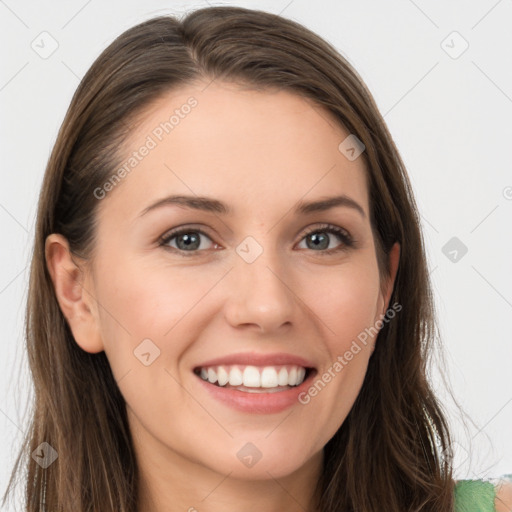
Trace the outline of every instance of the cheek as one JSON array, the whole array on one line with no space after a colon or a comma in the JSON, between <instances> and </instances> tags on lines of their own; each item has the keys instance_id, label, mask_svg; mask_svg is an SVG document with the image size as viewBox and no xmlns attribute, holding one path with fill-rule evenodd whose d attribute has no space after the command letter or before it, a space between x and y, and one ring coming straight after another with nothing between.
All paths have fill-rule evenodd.
<instances>
[{"instance_id":1,"label":"cheek","mask_svg":"<svg viewBox=\"0 0 512 512\"><path fill-rule=\"evenodd\" d=\"M101 295L108 309L103 316L107 324L119 319L118 324L123 324L134 338L153 334L160 339L184 318L187 313L206 293L215 281L215 276L203 273L199 276L198 268L173 268L157 261L147 261L134 259L112 264L113 270L107 274L102 282L107 284L101 288ZM117 325L117 329L123 326Z\"/></svg>"},{"instance_id":2,"label":"cheek","mask_svg":"<svg viewBox=\"0 0 512 512\"><path fill-rule=\"evenodd\" d=\"M191 278L190 273L176 272L163 272L154 266L118 261L100 282L105 284L99 287L98 296L101 334L109 361L116 376L125 374L128 369L141 366L138 351L148 352L160 364L166 359L164 366L169 367L184 349L184 337L179 335L187 321L188 315L212 286L211 279L201 280Z\"/></svg>"},{"instance_id":3,"label":"cheek","mask_svg":"<svg viewBox=\"0 0 512 512\"><path fill-rule=\"evenodd\" d=\"M202 279L193 278L194 270L177 272L169 269L163 270L156 265L146 266L139 261L138 265L127 262L119 265L102 280L106 284L100 289L99 300L104 307L100 314L101 335L104 341L106 355L120 390L128 406L139 418L149 422L146 428L157 423L170 425L173 409L170 404L178 404L185 410L189 409L197 414L197 405L177 383L180 379L178 367L191 341L201 333L203 318L198 314L201 310L201 299L215 283L215 276Z\"/></svg>"},{"instance_id":4,"label":"cheek","mask_svg":"<svg viewBox=\"0 0 512 512\"><path fill-rule=\"evenodd\" d=\"M380 288L379 276L376 264L370 257L362 261L354 261L350 264L341 267L335 272L331 270L315 278L314 282L315 286L309 286L310 291L308 301L311 307L322 321L324 326L331 353L335 350L337 355L340 351L345 351L351 341L366 329L372 326L376 319Z\"/></svg>"},{"instance_id":5,"label":"cheek","mask_svg":"<svg viewBox=\"0 0 512 512\"><path fill-rule=\"evenodd\" d=\"M330 358L314 378L309 386L298 398L303 407L296 419L298 423L310 424L310 432L318 431L317 435L312 437L314 444L312 451L321 450L334 435L345 421L358 396L365 378L371 352L369 344L361 343L347 331L347 336L336 340L329 348ZM353 329L354 333L359 329Z\"/></svg>"},{"instance_id":6,"label":"cheek","mask_svg":"<svg viewBox=\"0 0 512 512\"><path fill-rule=\"evenodd\" d=\"M375 261L369 257L340 267L339 271L327 273L314 280L318 287L313 289L308 300L313 306L317 317L321 320L323 345L321 349L324 354L323 363L311 386L301 398L304 417L315 418L324 428L322 436L318 441L319 447L331 437L345 420L359 392L365 377L371 350L372 338L377 335L374 329L377 313L377 307L380 290L378 269ZM326 293L321 293L322 288Z\"/></svg>"}]
</instances>

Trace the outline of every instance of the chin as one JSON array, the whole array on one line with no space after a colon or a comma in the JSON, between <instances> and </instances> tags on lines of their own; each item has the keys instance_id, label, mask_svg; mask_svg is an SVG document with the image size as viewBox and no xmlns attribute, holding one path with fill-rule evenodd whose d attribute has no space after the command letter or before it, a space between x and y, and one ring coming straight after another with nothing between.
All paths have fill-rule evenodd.
<instances>
[{"instance_id":1,"label":"chin","mask_svg":"<svg viewBox=\"0 0 512 512\"><path fill-rule=\"evenodd\" d=\"M267 480L271 478L282 478L292 474L299 470L308 462L311 457L306 455L304 440L292 441L291 437L276 436L275 440L265 439L237 443L237 449L232 452L235 463L233 464L231 459L229 464L232 477L247 480Z\"/></svg>"},{"instance_id":2,"label":"chin","mask_svg":"<svg viewBox=\"0 0 512 512\"><path fill-rule=\"evenodd\" d=\"M243 463L227 466L225 471L221 472L225 474L229 473L231 478L248 481L262 481L272 479L280 479L291 475L300 470L304 463L304 460L290 461L291 460L283 461L283 450L264 462L263 457L251 467L246 467Z\"/></svg>"}]
</instances>

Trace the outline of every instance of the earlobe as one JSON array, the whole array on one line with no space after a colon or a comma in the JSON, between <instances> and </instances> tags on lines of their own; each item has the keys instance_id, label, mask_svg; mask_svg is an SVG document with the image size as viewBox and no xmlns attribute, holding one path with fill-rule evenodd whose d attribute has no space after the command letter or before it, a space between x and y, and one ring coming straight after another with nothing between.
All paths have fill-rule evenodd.
<instances>
[{"instance_id":1,"label":"earlobe","mask_svg":"<svg viewBox=\"0 0 512 512\"><path fill-rule=\"evenodd\" d=\"M65 237L59 234L53 233L47 237L45 244L45 254L46 264L52 280L57 300L60 308L68 323L77 344L86 352L95 353L100 352L104 349L99 330L96 302L93 296L94 290L89 290L84 287L83 270L73 261L68 242Z\"/></svg>"}]
</instances>

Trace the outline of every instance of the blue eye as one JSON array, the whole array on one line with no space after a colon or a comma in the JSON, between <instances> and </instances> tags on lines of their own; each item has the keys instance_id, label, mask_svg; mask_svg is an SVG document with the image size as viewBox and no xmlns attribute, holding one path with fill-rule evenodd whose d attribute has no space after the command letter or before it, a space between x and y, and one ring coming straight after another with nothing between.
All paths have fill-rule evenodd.
<instances>
[{"instance_id":1,"label":"blue eye","mask_svg":"<svg viewBox=\"0 0 512 512\"><path fill-rule=\"evenodd\" d=\"M311 229L303 235L301 240L309 240L312 242L307 244L307 248L324 255L328 255L337 252L348 249L355 246L355 242L350 234L344 229L334 225L327 224L325 225ZM204 237L213 242L209 236L202 230L188 227L174 229L162 237L159 242L159 245L180 253L184 256L191 256L200 251L199 249L205 250L202 243L201 238ZM331 237L326 234L335 235L341 243L333 248L329 248ZM174 247L167 245L175 239L176 246ZM214 243L214 248L219 248L219 245Z\"/></svg>"}]
</instances>

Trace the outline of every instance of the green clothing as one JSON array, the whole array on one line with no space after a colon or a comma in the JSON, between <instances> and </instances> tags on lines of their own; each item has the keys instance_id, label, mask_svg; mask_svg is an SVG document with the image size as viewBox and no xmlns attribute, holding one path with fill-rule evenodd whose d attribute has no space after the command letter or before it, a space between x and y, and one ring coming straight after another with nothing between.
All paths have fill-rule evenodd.
<instances>
[{"instance_id":1,"label":"green clothing","mask_svg":"<svg viewBox=\"0 0 512 512\"><path fill-rule=\"evenodd\" d=\"M495 484L490 481L482 480L461 480L456 482L455 491L455 512L495 512L495 507L496 489ZM505 475L497 479L499 482L512 481L512 475Z\"/></svg>"}]
</instances>

